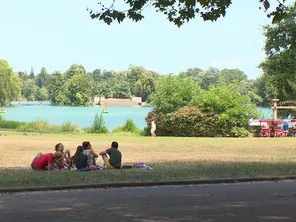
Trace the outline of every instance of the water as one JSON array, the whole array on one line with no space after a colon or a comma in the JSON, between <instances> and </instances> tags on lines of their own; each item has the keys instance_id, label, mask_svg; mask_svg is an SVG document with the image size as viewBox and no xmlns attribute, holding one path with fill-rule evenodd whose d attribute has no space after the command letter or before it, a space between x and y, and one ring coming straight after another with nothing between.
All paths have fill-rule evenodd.
<instances>
[{"instance_id":1,"label":"water","mask_svg":"<svg viewBox=\"0 0 296 222\"><path fill-rule=\"evenodd\" d=\"M7 114L0 114L7 120L23 121L26 122L40 120L47 121L50 123L59 125L67 121L76 124L81 127L87 127L91 126L94 119L96 113L101 113L102 109L101 107L77 107L57 106L53 106L43 105L37 106L29 105L31 106L26 106L6 107ZM152 107L108 107L109 114L103 114L104 119L107 127L110 130L114 129L117 126L124 124L127 118L131 118L139 128L143 129L147 125L145 119L148 112L152 110Z\"/></svg>"},{"instance_id":2,"label":"water","mask_svg":"<svg viewBox=\"0 0 296 222\"><path fill-rule=\"evenodd\" d=\"M265 119L272 119L273 117L273 110L270 108L262 107L258 107L257 109L261 114L260 118Z\"/></svg>"},{"instance_id":3,"label":"water","mask_svg":"<svg viewBox=\"0 0 296 222\"><path fill-rule=\"evenodd\" d=\"M100 113L103 109L100 107L76 107L58 106L54 106L46 105L49 103L42 103L45 105L39 105L39 102L32 102L30 103L25 103L26 105L11 107L6 107L7 113L5 114L1 114L5 119L9 120L22 121L26 122L40 120L47 121L53 124L59 125L67 121L76 124L81 127L87 127L91 126L94 119L96 113ZM140 129L142 129L147 125L145 119L148 112L152 110L152 107L108 107L109 114L103 114L104 119L107 126L109 130L113 129L117 126L124 124L127 118L131 118ZM272 119L272 108L258 108L264 119Z\"/></svg>"}]
</instances>

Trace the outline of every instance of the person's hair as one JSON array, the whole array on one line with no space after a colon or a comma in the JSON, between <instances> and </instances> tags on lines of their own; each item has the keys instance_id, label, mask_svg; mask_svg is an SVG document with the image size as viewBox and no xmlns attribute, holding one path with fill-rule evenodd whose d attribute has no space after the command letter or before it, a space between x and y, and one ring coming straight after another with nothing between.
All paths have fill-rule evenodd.
<instances>
[{"instance_id":1,"label":"person's hair","mask_svg":"<svg viewBox=\"0 0 296 222\"><path fill-rule=\"evenodd\" d=\"M118 146L118 143L115 141L113 141L111 145L111 148L116 148L117 150Z\"/></svg>"},{"instance_id":2,"label":"person's hair","mask_svg":"<svg viewBox=\"0 0 296 222\"><path fill-rule=\"evenodd\" d=\"M57 151L53 154L53 158L56 159L60 159L62 156L63 155L62 152L58 151Z\"/></svg>"},{"instance_id":3,"label":"person's hair","mask_svg":"<svg viewBox=\"0 0 296 222\"><path fill-rule=\"evenodd\" d=\"M76 160L77 156L81 153L83 152L83 147L82 146L78 146L76 151L73 157L74 160Z\"/></svg>"},{"instance_id":4,"label":"person's hair","mask_svg":"<svg viewBox=\"0 0 296 222\"><path fill-rule=\"evenodd\" d=\"M63 143L59 143L55 145L55 151L58 151L59 146Z\"/></svg>"},{"instance_id":5,"label":"person's hair","mask_svg":"<svg viewBox=\"0 0 296 222\"><path fill-rule=\"evenodd\" d=\"M83 149L88 149L88 148L90 144L90 142L88 141L84 141L82 144Z\"/></svg>"}]
</instances>

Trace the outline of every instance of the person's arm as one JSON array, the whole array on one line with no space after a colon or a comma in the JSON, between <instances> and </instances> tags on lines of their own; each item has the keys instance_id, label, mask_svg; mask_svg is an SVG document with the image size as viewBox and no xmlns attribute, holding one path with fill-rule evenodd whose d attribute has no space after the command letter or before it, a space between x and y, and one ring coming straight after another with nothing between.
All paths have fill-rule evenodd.
<instances>
[{"instance_id":1,"label":"person's arm","mask_svg":"<svg viewBox=\"0 0 296 222\"><path fill-rule=\"evenodd\" d=\"M108 153L106 151L102 151L98 154L101 155L106 155Z\"/></svg>"},{"instance_id":2,"label":"person's arm","mask_svg":"<svg viewBox=\"0 0 296 222\"><path fill-rule=\"evenodd\" d=\"M98 157L98 153L97 155L93 150L92 148L90 151L91 156L92 154L93 156L93 157L97 158Z\"/></svg>"}]
</instances>

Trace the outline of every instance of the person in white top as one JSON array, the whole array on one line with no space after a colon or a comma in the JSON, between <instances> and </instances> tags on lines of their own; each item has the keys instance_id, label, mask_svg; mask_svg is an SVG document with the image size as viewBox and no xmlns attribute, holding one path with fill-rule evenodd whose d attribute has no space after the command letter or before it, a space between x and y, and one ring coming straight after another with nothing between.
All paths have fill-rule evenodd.
<instances>
[{"instance_id":1,"label":"person in white top","mask_svg":"<svg viewBox=\"0 0 296 222\"><path fill-rule=\"evenodd\" d=\"M99 155L95 153L91 146L91 145L89 141L84 141L82 144L83 150L83 154L84 154L88 157L89 165L90 166L96 166L96 159L98 156Z\"/></svg>"},{"instance_id":2,"label":"person in white top","mask_svg":"<svg viewBox=\"0 0 296 222\"><path fill-rule=\"evenodd\" d=\"M151 135L152 137L156 137L155 131L156 133L156 125L154 121L152 121L151 124Z\"/></svg>"}]
</instances>

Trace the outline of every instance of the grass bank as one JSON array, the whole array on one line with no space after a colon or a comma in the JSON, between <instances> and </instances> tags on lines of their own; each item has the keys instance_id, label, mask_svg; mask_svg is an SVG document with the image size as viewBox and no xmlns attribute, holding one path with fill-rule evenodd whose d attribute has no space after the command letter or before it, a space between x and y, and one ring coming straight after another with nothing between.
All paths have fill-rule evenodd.
<instances>
[{"instance_id":1,"label":"grass bank","mask_svg":"<svg viewBox=\"0 0 296 222\"><path fill-rule=\"evenodd\" d=\"M44 186L78 184L134 182L174 180L181 180L252 177L265 176L286 176L294 175L296 171L296 144L294 138L246 138L242 139L228 138L173 138L159 137L155 138L125 135L93 135L87 134L83 135L41 134L24 136L22 133L8 132L6 136L0 136L0 150L2 154L0 158L1 165L0 172L0 188L15 187ZM143 162L151 166L154 170L143 170L139 169L98 171L80 173L71 171L57 172L34 172L29 169L32 158L39 152L52 152L56 143L62 142L73 154L76 146L85 140L91 141L93 148L98 152L107 148L113 140L118 141L123 155L123 164L129 165L138 162ZM102 164L102 160L98 159L98 164Z\"/></svg>"}]
</instances>

